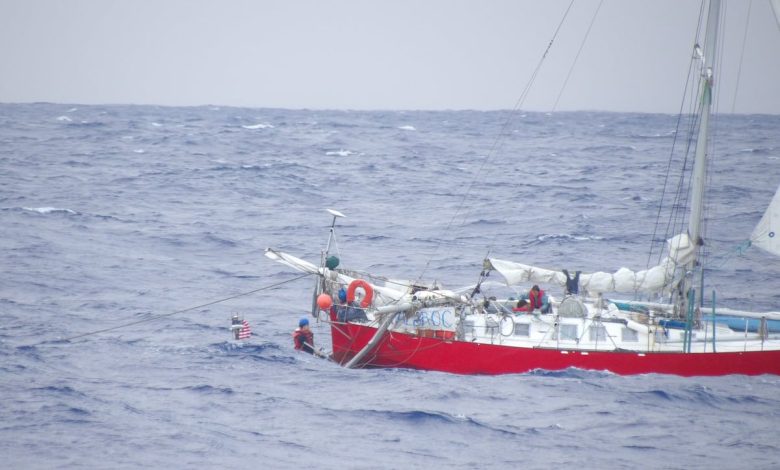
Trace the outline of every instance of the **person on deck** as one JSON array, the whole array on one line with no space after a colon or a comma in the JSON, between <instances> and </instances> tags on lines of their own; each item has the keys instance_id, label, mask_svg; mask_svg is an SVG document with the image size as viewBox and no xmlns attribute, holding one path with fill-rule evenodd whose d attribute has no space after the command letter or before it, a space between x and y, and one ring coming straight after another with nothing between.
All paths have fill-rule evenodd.
<instances>
[{"instance_id":1,"label":"person on deck","mask_svg":"<svg viewBox=\"0 0 780 470\"><path fill-rule=\"evenodd\" d=\"M313 333L309 327L309 319L304 317L300 319L298 328L293 333L294 346L296 350L300 350L314 355L314 348Z\"/></svg>"},{"instance_id":2,"label":"person on deck","mask_svg":"<svg viewBox=\"0 0 780 470\"><path fill-rule=\"evenodd\" d=\"M549 299L544 292L544 291L540 289L538 285L534 285L529 292L528 297L528 311L531 312L537 309L540 309L542 313L550 313L550 308Z\"/></svg>"}]
</instances>

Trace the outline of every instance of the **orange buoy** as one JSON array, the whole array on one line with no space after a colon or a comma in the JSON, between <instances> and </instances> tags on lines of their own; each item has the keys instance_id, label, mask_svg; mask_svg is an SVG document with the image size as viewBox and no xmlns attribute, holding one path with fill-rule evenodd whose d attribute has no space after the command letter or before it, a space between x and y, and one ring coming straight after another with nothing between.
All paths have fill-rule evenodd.
<instances>
[{"instance_id":1,"label":"orange buoy","mask_svg":"<svg viewBox=\"0 0 780 470\"><path fill-rule=\"evenodd\" d=\"M366 281L360 279L356 279L349 284L347 292L347 302L351 303L355 300L355 296L357 288L362 288L365 293L360 304L361 308L366 308L370 306L372 301L374 292L372 286Z\"/></svg>"},{"instance_id":2,"label":"orange buoy","mask_svg":"<svg viewBox=\"0 0 780 470\"><path fill-rule=\"evenodd\" d=\"M323 293L318 296L316 301L318 306L321 310L329 310L333 303L332 299L329 294Z\"/></svg>"}]
</instances>

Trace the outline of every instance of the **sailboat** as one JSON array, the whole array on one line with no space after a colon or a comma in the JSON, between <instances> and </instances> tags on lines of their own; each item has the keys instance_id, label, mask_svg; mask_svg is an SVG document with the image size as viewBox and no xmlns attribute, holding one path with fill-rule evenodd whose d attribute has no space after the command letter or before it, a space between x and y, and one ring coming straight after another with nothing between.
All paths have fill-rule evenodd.
<instances>
[{"instance_id":1,"label":"sailboat","mask_svg":"<svg viewBox=\"0 0 780 470\"><path fill-rule=\"evenodd\" d=\"M402 281L339 267L340 260L330 252L337 222L345 214L328 209L333 218L328 241L318 265L270 248L264 253L269 258L316 277L311 312L330 324L333 360L347 367L408 368L462 374L497 374L524 373L538 369L552 371L575 368L625 374L654 373L697 376L780 374L780 312L748 312L718 308L714 297L706 303L702 285L696 285L703 272L702 256L708 141L715 72L714 68L721 4L720 0L710 0L703 46L694 47L700 75L698 123L687 229L667 239L666 254L657 265L638 272L623 267L614 272L573 273L563 269L550 269L490 257L484 260L478 283L467 291L454 291L420 281ZM542 290L563 289L562 296L540 295L523 308L517 298L498 299L482 295L483 284L492 272L502 275L507 286L545 286ZM780 187L750 238L750 244L775 255L780 255ZM604 295L621 292L644 293L666 301L616 300ZM726 321L724 315L740 319L736 326Z\"/></svg>"}]
</instances>

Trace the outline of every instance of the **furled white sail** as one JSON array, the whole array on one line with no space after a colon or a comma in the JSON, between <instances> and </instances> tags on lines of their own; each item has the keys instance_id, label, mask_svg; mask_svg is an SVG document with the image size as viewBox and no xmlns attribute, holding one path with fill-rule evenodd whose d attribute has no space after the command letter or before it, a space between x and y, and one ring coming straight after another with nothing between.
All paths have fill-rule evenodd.
<instances>
[{"instance_id":1,"label":"furled white sail","mask_svg":"<svg viewBox=\"0 0 780 470\"><path fill-rule=\"evenodd\" d=\"M302 272L312 274L318 274L331 281L346 286L359 278L325 268L321 268L309 262L289 254L266 247L265 254L266 257ZM374 283L370 283L374 290L374 293L381 298L379 304L400 300L406 297L411 298L411 295L401 286L381 286Z\"/></svg>"},{"instance_id":2,"label":"furled white sail","mask_svg":"<svg viewBox=\"0 0 780 470\"><path fill-rule=\"evenodd\" d=\"M779 187L766 211L751 235L751 244L760 248L774 255L780 256L780 187Z\"/></svg>"},{"instance_id":3,"label":"furled white sail","mask_svg":"<svg viewBox=\"0 0 780 470\"><path fill-rule=\"evenodd\" d=\"M669 249L669 256L665 258L656 266L647 270L635 272L626 268L621 268L613 273L604 272L586 273L581 274L579 280L580 287L592 293L617 292L660 292L669 287L674 277L675 271L678 265L682 265L690 260L694 250L694 246L686 234L680 234L667 241ZM502 275L510 286L529 282L565 285L567 278L563 271L546 269L509 261L490 258L489 261L492 267Z\"/></svg>"},{"instance_id":4,"label":"furled white sail","mask_svg":"<svg viewBox=\"0 0 780 470\"><path fill-rule=\"evenodd\" d=\"M279 262L299 271L314 274L320 274L320 268L311 263L291 255L268 248L265 252L266 257L275 261Z\"/></svg>"}]
</instances>

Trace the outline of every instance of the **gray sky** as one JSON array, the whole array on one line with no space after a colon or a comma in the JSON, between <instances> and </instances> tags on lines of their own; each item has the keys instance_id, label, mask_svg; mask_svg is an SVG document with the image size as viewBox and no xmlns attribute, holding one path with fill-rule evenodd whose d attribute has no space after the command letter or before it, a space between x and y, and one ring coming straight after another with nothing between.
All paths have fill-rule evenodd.
<instances>
[{"instance_id":1,"label":"gray sky","mask_svg":"<svg viewBox=\"0 0 780 470\"><path fill-rule=\"evenodd\" d=\"M175 105L224 105L262 107L360 109L505 109L514 107L569 4L569 0L109 0L0 0L0 102L121 103ZM574 5L522 109L551 111L562 89L558 110L604 110L678 113L701 4L693 0L605 0L565 88L563 84L599 3L595 0L578 0ZM734 93L750 1L727 1L722 72L717 83L720 112L780 113L780 31L767 0L753 0L736 102Z\"/></svg>"}]
</instances>

